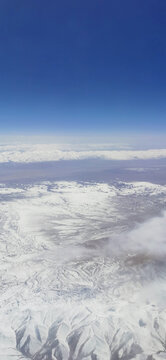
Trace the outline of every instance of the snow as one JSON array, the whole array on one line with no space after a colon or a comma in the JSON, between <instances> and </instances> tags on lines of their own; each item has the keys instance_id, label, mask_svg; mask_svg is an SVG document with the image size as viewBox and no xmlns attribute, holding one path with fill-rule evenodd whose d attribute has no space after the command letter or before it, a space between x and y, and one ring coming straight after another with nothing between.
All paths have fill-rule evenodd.
<instances>
[{"instance_id":1,"label":"snow","mask_svg":"<svg viewBox=\"0 0 166 360\"><path fill-rule=\"evenodd\" d=\"M1 183L2 199L0 206L1 231L0 238L0 274L1 278L0 297L0 353L3 359L19 359L20 355L28 359L41 360L61 359L90 360L95 359L106 360L111 358L128 359L135 357L141 360L153 355L155 359L161 358L160 351L164 351L166 328L166 284L165 280L166 274L165 262L166 248L165 242L166 228L166 214L164 210L166 187L144 182L107 184L103 183L82 183L63 181L65 182L44 182L12 188ZM156 209L156 203L162 211L157 215L144 220L148 207ZM129 205L134 195L136 217Z\"/></svg>"}]
</instances>

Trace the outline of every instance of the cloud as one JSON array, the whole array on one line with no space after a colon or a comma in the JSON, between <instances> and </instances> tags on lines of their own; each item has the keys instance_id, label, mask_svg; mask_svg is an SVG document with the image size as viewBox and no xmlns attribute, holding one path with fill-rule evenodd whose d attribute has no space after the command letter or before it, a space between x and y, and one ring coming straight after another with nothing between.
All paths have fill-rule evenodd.
<instances>
[{"instance_id":1,"label":"cloud","mask_svg":"<svg viewBox=\"0 0 166 360\"><path fill-rule=\"evenodd\" d=\"M135 228L130 231L125 232L119 235L113 236L110 241L109 248L109 252L114 256L129 256L129 260L133 260L137 262L142 262L150 260L158 260L162 258L162 257L166 255L166 212L163 212L162 216L152 218L144 223L138 224Z\"/></svg>"},{"instance_id":2,"label":"cloud","mask_svg":"<svg viewBox=\"0 0 166 360\"><path fill-rule=\"evenodd\" d=\"M90 145L86 145L87 150L81 146L81 148L76 150L72 145L68 145L68 149L66 151L66 145L62 145L50 144L41 144L31 145L28 144L24 145L0 145L0 163L15 162L27 163L34 162L52 161L69 160L97 159L110 160L125 160L142 159L144 160L149 159L153 159L166 158L166 149L160 149L138 150L98 150L101 149L99 145L94 146L93 150L90 149Z\"/></svg>"}]
</instances>

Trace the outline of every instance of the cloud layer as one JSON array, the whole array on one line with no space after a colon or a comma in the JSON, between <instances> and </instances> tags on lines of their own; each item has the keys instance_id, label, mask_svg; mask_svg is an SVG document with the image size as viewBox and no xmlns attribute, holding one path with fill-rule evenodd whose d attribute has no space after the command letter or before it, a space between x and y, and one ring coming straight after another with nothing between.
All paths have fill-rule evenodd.
<instances>
[{"instance_id":1,"label":"cloud layer","mask_svg":"<svg viewBox=\"0 0 166 360\"><path fill-rule=\"evenodd\" d=\"M46 144L27 145L0 145L0 163L15 162L27 163L34 162L52 161L69 160L97 159L112 160L118 160L149 159L153 159L166 158L166 149L160 149L138 150L101 150L101 147L98 145L91 150L90 146L86 145L86 147L81 146L80 149L75 150L75 147L71 145L65 146L67 145Z\"/></svg>"}]
</instances>

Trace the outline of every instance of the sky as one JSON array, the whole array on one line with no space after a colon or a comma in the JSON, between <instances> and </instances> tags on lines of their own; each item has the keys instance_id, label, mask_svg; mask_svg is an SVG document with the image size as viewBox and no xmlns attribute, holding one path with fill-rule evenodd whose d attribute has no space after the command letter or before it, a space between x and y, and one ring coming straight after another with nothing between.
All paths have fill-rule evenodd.
<instances>
[{"instance_id":1,"label":"sky","mask_svg":"<svg viewBox=\"0 0 166 360\"><path fill-rule=\"evenodd\" d=\"M166 22L166 0L160 0L76 0L47 1L41 0L0 0L0 134L12 133L31 134L63 134L85 133L93 134L134 133L161 134L166 133Z\"/></svg>"}]
</instances>

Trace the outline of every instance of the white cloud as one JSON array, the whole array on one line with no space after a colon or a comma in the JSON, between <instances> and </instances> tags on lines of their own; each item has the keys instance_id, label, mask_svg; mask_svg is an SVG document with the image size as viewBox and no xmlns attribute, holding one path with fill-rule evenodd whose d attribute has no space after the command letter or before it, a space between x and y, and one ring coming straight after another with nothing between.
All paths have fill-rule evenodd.
<instances>
[{"instance_id":1,"label":"white cloud","mask_svg":"<svg viewBox=\"0 0 166 360\"><path fill-rule=\"evenodd\" d=\"M121 256L130 256L131 262L142 262L149 261L165 257L166 253L166 211L161 216L153 218L143 223L139 224L133 229L130 231L125 232L118 235L113 236L111 240L109 245L110 251L110 255Z\"/></svg>"},{"instance_id":2,"label":"white cloud","mask_svg":"<svg viewBox=\"0 0 166 360\"><path fill-rule=\"evenodd\" d=\"M95 159L114 160L152 159L166 158L166 149L160 149L138 150L101 150L102 146L98 145L93 145L93 149L92 151L90 145L85 146L81 145L80 148L75 149L74 145L68 145L44 144L28 145L30 144L22 145L0 145L0 163L11 162L21 162L25 163L34 162L50 161L71 160Z\"/></svg>"}]
</instances>

